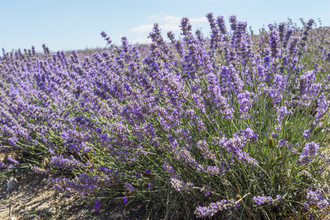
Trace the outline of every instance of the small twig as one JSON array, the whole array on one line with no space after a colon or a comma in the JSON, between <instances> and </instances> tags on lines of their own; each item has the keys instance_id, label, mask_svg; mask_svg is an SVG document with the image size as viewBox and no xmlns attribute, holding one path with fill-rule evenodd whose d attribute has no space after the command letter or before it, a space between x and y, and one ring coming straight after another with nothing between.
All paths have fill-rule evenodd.
<instances>
[{"instance_id":1,"label":"small twig","mask_svg":"<svg viewBox=\"0 0 330 220\"><path fill-rule=\"evenodd\" d=\"M9 205L9 216L11 216L11 210L12 200L10 198Z\"/></svg>"},{"instance_id":2,"label":"small twig","mask_svg":"<svg viewBox=\"0 0 330 220\"><path fill-rule=\"evenodd\" d=\"M253 218L255 220L257 219L254 217L254 216L244 203L243 200L243 199L239 193L240 193L240 189L238 185L237 187L238 191L238 193L236 197L237 199L241 200L241 201L246 209L247 209L250 214Z\"/></svg>"}]
</instances>

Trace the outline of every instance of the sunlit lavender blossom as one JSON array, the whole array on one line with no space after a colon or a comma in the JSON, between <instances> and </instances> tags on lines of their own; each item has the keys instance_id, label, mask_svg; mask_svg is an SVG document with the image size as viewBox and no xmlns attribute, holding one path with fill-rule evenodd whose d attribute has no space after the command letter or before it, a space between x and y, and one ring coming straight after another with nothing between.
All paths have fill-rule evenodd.
<instances>
[{"instance_id":1,"label":"sunlit lavender blossom","mask_svg":"<svg viewBox=\"0 0 330 220\"><path fill-rule=\"evenodd\" d=\"M269 95L273 100L274 104L279 104L283 98L283 92L285 88L287 81L287 76L278 74L275 74L273 78L274 78L274 84L270 87L269 91Z\"/></svg>"},{"instance_id":2,"label":"sunlit lavender blossom","mask_svg":"<svg viewBox=\"0 0 330 220\"><path fill-rule=\"evenodd\" d=\"M271 204L272 204L274 200L273 199L271 196L255 196L254 198L253 196L253 201L258 205L262 205L266 203Z\"/></svg>"},{"instance_id":3,"label":"sunlit lavender blossom","mask_svg":"<svg viewBox=\"0 0 330 220\"><path fill-rule=\"evenodd\" d=\"M278 117L277 118L279 124L281 124L286 115L290 114L291 112L292 111L288 111L286 106L281 106L283 107L280 107L278 111L279 113Z\"/></svg>"},{"instance_id":4,"label":"sunlit lavender blossom","mask_svg":"<svg viewBox=\"0 0 330 220\"><path fill-rule=\"evenodd\" d=\"M282 199L282 196L278 194L277 196L276 194L276 198L278 201L279 203Z\"/></svg>"},{"instance_id":5,"label":"sunlit lavender blossom","mask_svg":"<svg viewBox=\"0 0 330 220\"><path fill-rule=\"evenodd\" d=\"M6 168L8 166L2 162L0 162L0 169Z\"/></svg>"},{"instance_id":6,"label":"sunlit lavender blossom","mask_svg":"<svg viewBox=\"0 0 330 220\"><path fill-rule=\"evenodd\" d=\"M100 203L100 199L95 199L94 202L95 202L95 206L94 207L95 211L98 211L101 206L99 203Z\"/></svg>"},{"instance_id":7,"label":"sunlit lavender blossom","mask_svg":"<svg viewBox=\"0 0 330 220\"><path fill-rule=\"evenodd\" d=\"M45 174L48 172L44 169L36 166L32 166L34 167L31 167L31 169L34 173L41 174Z\"/></svg>"},{"instance_id":8,"label":"sunlit lavender blossom","mask_svg":"<svg viewBox=\"0 0 330 220\"><path fill-rule=\"evenodd\" d=\"M197 147L203 151L203 153L202 153L204 157L204 159L210 159L216 161L217 158L215 156L213 152L211 152L207 146L206 141L204 140L200 140L199 142L198 140Z\"/></svg>"},{"instance_id":9,"label":"sunlit lavender blossom","mask_svg":"<svg viewBox=\"0 0 330 220\"><path fill-rule=\"evenodd\" d=\"M50 146L48 151L52 154L50 155L56 156L56 153L53 151L51 147Z\"/></svg>"},{"instance_id":10,"label":"sunlit lavender blossom","mask_svg":"<svg viewBox=\"0 0 330 220\"><path fill-rule=\"evenodd\" d=\"M72 156L69 156L69 158L63 158L63 156L52 156L50 160L49 165L55 168L56 169L66 169L70 170L79 168L84 166L82 163L77 160Z\"/></svg>"},{"instance_id":11,"label":"sunlit lavender blossom","mask_svg":"<svg viewBox=\"0 0 330 220\"><path fill-rule=\"evenodd\" d=\"M329 102L326 97L324 93L322 93L318 98L318 106L316 110L317 114L316 112L315 118L316 120L320 120L322 117L327 111L329 104ZM314 121L313 124L316 125L316 121Z\"/></svg>"},{"instance_id":12,"label":"sunlit lavender blossom","mask_svg":"<svg viewBox=\"0 0 330 220\"><path fill-rule=\"evenodd\" d=\"M245 92L238 94L237 99L238 97L238 102L240 106L240 111L241 111L243 115L240 117L243 119L249 116L247 115L248 111L251 106L250 96L250 92L249 91L245 91Z\"/></svg>"},{"instance_id":13,"label":"sunlit lavender blossom","mask_svg":"<svg viewBox=\"0 0 330 220\"><path fill-rule=\"evenodd\" d=\"M285 139L282 139L278 141L278 146L275 147L280 148L281 148L285 146L289 148L287 149L291 149L292 144L290 143Z\"/></svg>"},{"instance_id":14,"label":"sunlit lavender blossom","mask_svg":"<svg viewBox=\"0 0 330 220\"><path fill-rule=\"evenodd\" d=\"M12 163L16 164L20 163L18 161L14 159L10 156L8 156L7 160L8 158L8 162L9 161Z\"/></svg>"},{"instance_id":15,"label":"sunlit lavender blossom","mask_svg":"<svg viewBox=\"0 0 330 220\"><path fill-rule=\"evenodd\" d=\"M302 95L306 93L310 90L312 84L315 80L316 79L315 74L313 71L306 71L305 74L300 75L300 82L299 87L300 95Z\"/></svg>"},{"instance_id":16,"label":"sunlit lavender blossom","mask_svg":"<svg viewBox=\"0 0 330 220\"><path fill-rule=\"evenodd\" d=\"M200 188L200 192L205 192L205 196L208 196L210 193L210 187L206 186L202 186L204 187L201 189Z\"/></svg>"},{"instance_id":17,"label":"sunlit lavender blossom","mask_svg":"<svg viewBox=\"0 0 330 220\"><path fill-rule=\"evenodd\" d=\"M134 190L134 188L131 184L127 183L125 185L126 189L130 191L131 192L135 191Z\"/></svg>"},{"instance_id":18,"label":"sunlit lavender blossom","mask_svg":"<svg viewBox=\"0 0 330 220\"><path fill-rule=\"evenodd\" d=\"M310 135L311 129L308 129L304 131L303 135L306 139L307 141L310 137Z\"/></svg>"},{"instance_id":19,"label":"sunlit lavender blossom","mask_svg":"<svg viewBox=\"0 0 330 220\"><path fill-rule=\"evenodd\" d=\"M298 163L306 165L310 162L311 162L311 158L316 155L319 149L319 144L318 144L314 142L309 142L311 143L306 143L301 155L299 157Z\"/></svg>"},{"instance_id":20,"label":"sunlit lavender blossom","mask_svg":"<svg viewBox=\"0 0 330 220\"><path fill-rule=\"evenodd\" d=\"M194 185L193 183L189 182L185 184L183 180L180 181L179 179L175 178L171 178L171 184L173 189L174 187L176 191L191 191L193 189Z\"/></svg>"},{"instance_id":21,"label":"sunlit lavender blossom","mask_svg":"<svg viewBox=\"0 0 330 220\"><path fill-rule=\"evenodd\" d=\"M247 128L245 129L241 129L240 132L244 137L253 141L256 141L259 135L260 134L255 134L254 130L251 129L251 128Z\"/></svg>"},{"instance_id":22,"label":"sunlit lavender blossom","mask_svg":"<svg viewBox=\"0 0 330 220\"><path fill-rule=\"evenodd\" d=\"M140 175L138 171L136 174L137 179L138 178L142 177L141 176L141 173Z\"/></svg>"},{"instance_id":23,"label":"sunlit lavender blossom","mask_svg":"<svg viewBox=\"0 0 330 220\"><path fill-rule=\"evenodd\" d=\"M305 209L307 208L308 210L309 206L309 205L313 205L315 204L321 209L329 205L329 203L328 199L324 196L322 194L320 190L313 191L311 187L307 193L306 198L307 202L306 200L304 204Z\"/></svg>"},{"instance_id":24,"label":"sunlit lavender blossom","mask_svg":"<svg viewBox=\"0 0 330 220\"><path fill-rule=\"evenodd\" d=\"M223 199L223 200L213 203L212 201L208 207L203 207L201 206L197 207L194 213L196 216L196 218L203 217L210 217L214 216L217 212L230 209L235 209L239 207L240 205L240 203L235 203L234 199L227 200Z\"/></svg>"},{"instance_id":25,"label":"sunlit lavender blossom","mask_svg":"<svg viewBox=\"0 0 330 220\"><path fill-rule=\"evenodd\" d=\"M128 203L128 199L126 198L126 194L123 198L123 203L124 205Z\"/></svg>"},{"instance_id":26,"label":"sunlit lavender blossom","mask_svg":"<svg viewBox=\"0 0 330 220\"><path fill-rule=\"evenodd\" d=\"M234 134L234 137L229 139L225 137L224 137L219 141L219 145L223 148L227 150L227 152L237 157L237 159L242 161L244 162L248 162L252 164L257 164L258 162L253 158L251 158L247 152L243 152L241 148L246 144L246 138L244 137L243 139L239 136L236 134Z\"/></svg>"},{"instance_id":27,"label":"sunlit lavender blossom","mask_svg":"<svg viewBox=\"0 0 330 220\"><path fill-rule=\"evenodd\" d=\"M274 139L278 138L278 134L274 132L272 132L272 136Z\"/></svg>"},{"instance_id":28,"label":"sunlit lavender blossom","mask_svg":"<svg viewBox=\"0 0 330 220\"><path fill-rule=\"evenodd\" d=\"M172 176L170 177L174 177L175 179L176 175L174 169L171 167L173 166L171 166L165 161L163 165L164 170L165 170Z\"/></svg>"}]
</instances>

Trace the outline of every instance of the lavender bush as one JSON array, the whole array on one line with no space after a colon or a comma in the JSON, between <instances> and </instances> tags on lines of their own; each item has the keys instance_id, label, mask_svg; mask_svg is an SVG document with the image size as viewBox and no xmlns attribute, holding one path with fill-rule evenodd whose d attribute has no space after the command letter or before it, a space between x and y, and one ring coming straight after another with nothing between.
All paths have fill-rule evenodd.
<instances>
[{"instance_id":1,"label":"lavender bush","mask_svg":"<svg viewBox=\"0 0 330 220\"><path fill-rule=\"evenodd\" d=\"M327 112L329 104L330 59L329 36L327 28L313 29L314 20L309 20L301 30L290 23L270 24L268 33L264 28L258 36L247 32L247 22L238 22L236 16L229 16L230 28L228 32L222 15L216 18L210 13L206 15L211 27L210 38L205 38L199 30L194 35L188 18L183 18L180 25L182 40L176 40L173 32L168 32L168 43L163 38L157 23L148 37L152 40L148 53L142 54L137 45L132 46L124 36L121 47L115 47L105 32L100 33L110 46L108 50L85 57L75 51L68 57L65 52L51 53L45 45L43 57L35 53L34 48L23 53L19 50L4 54L0 59L0 146L2 151L22 150L24 154L20 162L8 157L8 164L1 164L1 169L17 167L24 159L31 162L31 169L38 174L48 173L71 174L71 178L60 176L51 179L58 190L81 195L87 201L95 202L95 211L111 200L121 198L124 204L140 200L153 203L153 211L161 214L164 219L206 217L240 219L271 219L295 216L314 218L318 216L318 210L329 205L328 188L330 158L326 152L329 141L329 116Z\"/></svg>"}]
</instances>

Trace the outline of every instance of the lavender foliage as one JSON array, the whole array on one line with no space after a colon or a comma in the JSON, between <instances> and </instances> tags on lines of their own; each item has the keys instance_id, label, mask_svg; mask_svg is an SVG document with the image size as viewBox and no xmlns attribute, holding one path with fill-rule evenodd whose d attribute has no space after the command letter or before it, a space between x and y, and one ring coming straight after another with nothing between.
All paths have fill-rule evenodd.
<instances>
[{"instance_id":1,"label":"lavender foliage","mask_svg":"<svg viewBox=\"0 0 330 220\"><path fill-rule=\"evenodd\" d=\"M284 23L268 25L268 32L264 29L257 35L247 33L247 23L238 21L235 15L229 16L230 32L226 29L224 16L214 17L211 12L206 16L211 28L210 37L204 37L200 30L194 33L188 17L182 18L180 25L182 40L177 40L172 32L167 32L168 42L163 38L160 26L155 23L149 37L153 43L149 45L131 45L126 37L122 37L122 46L115 46L108 35L102 30L101 35L110 47L97 51L52 52L43 44L44 54L36 54L32 46L32 51L23 53L20 49L2 54L0 61L0 150L6 152L21 150L39 163L49 157L48 163L30 167L32 171L39 174L54 173L69 173L76 177L72 179L61 176L51 179L58 191L78 194L86 198L94 198L96 212L101 207L100 194L104 198L112 196L122 199L124 204L135 199L151 198L159 204L169 204L160 199L168 197L175 206L166 206L166 219L170 212L182 217L222 217L230 214L238 218L250 218L251 212L258 218L273 211L275 206L281 212L290 212L285 204L294 200L294 210L302 210L314 205L321 209L329 205L326 187L317 187L330 179L324 173L330 162L324 151L329 144L329 83L330 65L327 29L312 29L314 19L309 20L302 29ZM21 165L20 161L8 157L9 164L0 163L0 167L9 170ZM303 196L306 200L303 206L300 200ZM172 195L179 195L177 201Z\"/></svg>"}]
</instances>

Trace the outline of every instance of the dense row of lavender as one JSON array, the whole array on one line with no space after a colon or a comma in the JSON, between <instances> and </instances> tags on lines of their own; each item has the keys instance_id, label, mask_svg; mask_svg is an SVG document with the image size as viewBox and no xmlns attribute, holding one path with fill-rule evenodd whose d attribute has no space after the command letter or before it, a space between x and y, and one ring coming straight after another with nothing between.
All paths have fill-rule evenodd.
<instances>
[{"instance_id":1,"label":"dense row of lavender","mask_svg":"<svg viewBox=\"0 0 330 220\"><path fill-rule=\"evenodd\" d=\"M199 30L193 35L188 17L181 20L182 40L176 40L172 32L167 33L170 42L165 42L156 23L149 36L152 41L148 53L142 57L138 48L129 44L128 40L123 36L121 47L114 47L105 32L101 34L110 46L109 50L83 57L73 50L69 58L64 52L50 53L48 48L44 46L44 57L37 56L33 48L24 54L19 50L14 53L4 53L0 60L0 146L2 151L24 150L20 162L8 157L8 163L0 163L0 168L9 171L20 165L25 160L35 163L31 170L37 173L74 173L74 178L58 177L52 180L59 191L78 192L87 200L94 202L96 211L112 198L121 198L125 204L135 200L152 201L159 213L165 213L165 219L175 216L187 218L209 216L232 216L245 219L249 217L256 219L276 217L279 213L308 213L311 218L316 214L311 212L329 205L328 190L328 169L330 158L323 152L329 144L329 117L326 113L329 104L330 56L328 29L311 29L314 21L310 20L302 29L283 23L268 26L269 32L263 30L258 36L247 34L247 22L238 22L235 15L230 17L230 34L225 26L224 18L220 16L215 19L212 13L206 15L211 27L210 38L205 39Z\"/></svg>"}]
</instances>

